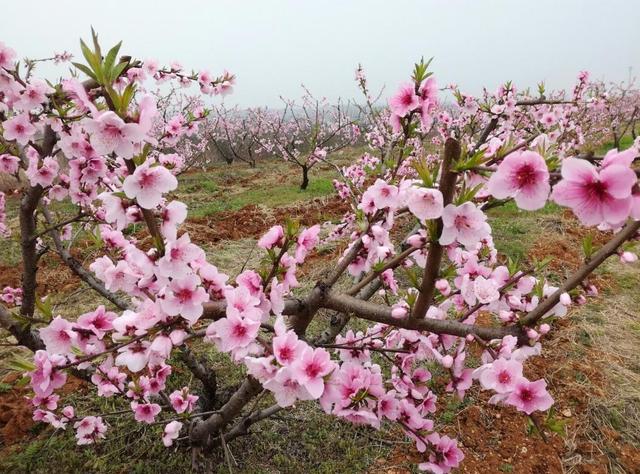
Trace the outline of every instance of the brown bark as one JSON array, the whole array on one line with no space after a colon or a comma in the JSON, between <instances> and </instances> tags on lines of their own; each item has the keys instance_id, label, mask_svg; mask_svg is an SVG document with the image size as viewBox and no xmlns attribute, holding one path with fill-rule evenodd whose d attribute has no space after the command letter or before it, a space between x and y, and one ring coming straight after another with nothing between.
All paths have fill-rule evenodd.
<instances>
[{"instance_id":1,"label":"brown bark","mask_svg":"<svg viewBox=\"0 0 640 474\"><path fill-rule=\"evenodd\" d=\"M443 226L442 218L436 220L436 229L435 238L430 242L428 254L418 298L414 306L411 318L424 318L427 310L433 299L436 281L439 275L442 258L444 250L438 241L442 232ZM461 151L459 141L449 137L445 143L444 156L441 167L441 174L439 186L441 192L443 196L443 202L445 206L452 202L455 190L456 179L457 175L451 170L454 164L460 157Z\"/></svg>"}]
</instances>

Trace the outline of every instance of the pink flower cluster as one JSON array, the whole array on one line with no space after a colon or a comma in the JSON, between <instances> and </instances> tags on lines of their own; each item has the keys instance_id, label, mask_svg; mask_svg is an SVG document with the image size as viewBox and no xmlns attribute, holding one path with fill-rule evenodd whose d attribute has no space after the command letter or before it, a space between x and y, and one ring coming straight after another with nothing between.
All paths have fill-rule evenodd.
<instances>
[{"instance_id":1,"label":"pink flower cluster","mask_svg":"<svg viewBox=\"0 0 640 474\"><path fill-rule=\"evenodd\" d=\"M486 351L483 355L484 364L474 371L473 376L479 380L483 388L495 391L495 395L490 399L490 403L505 403L529 415L535 411L547 411L553 403L553 399L546 390L546 382L542 379L532 382L524 377L522 362L531 356L539 353L540 349L539 345L529 348L525 347L516 349L516 339L507 335L497 348L497 359L489 361L492 357Z\"/></svg>"},{"instance_id":2,"label":"pink flower cluster","mask_svg":"<svg viewBox=\"0 0 640 474\"><path fill-rule=\"evenodd\" d=\"M402 120L407 118L414 113L419 116L421 125L423 130L428 131L434 123L434 112L438 105L437 89L436 80L432 77L423 80L419 85L409 84L403 85L397 93L390 99L389 104L392 114L390 118L390 122L395 132L400 132L402 128Z\"/></svg>"},{"instance_id":3,"label":"pink flower cluster","mask_svg":"<svg viewBox=\"0 0 640 474\"><path fill-rule=\"evenodd\" d=\"M271 227L256 243L264 252L259 268L243 270L232 280L207 260L206 252L178 227L187 219L187 206L170 195L178 186L177 174L191 164L186 159L205 150L199 139L213 133L201 100L158 114L156 96L142 94L126 103L126 90L144 91L145 80L174 81L180 86L196 84L202 94L227 94L235 79L228 72L216 79L206 69L189 75L177 62L163 69L152 59L129 69L98 95L75 79L65 80L55 92L63 107L51 107L52 86L36 79L16 80L15 53L0 43L0 111L3 118L0 172L28 177L26 185L42 193L41 206L68 199L81 210L84 223L60 226L59 237L66 241L75 229L90 235L103 250L88 267L121 311L113 312L102 306L72 319L58 314L38 329L45 350L36 351L30 376L35 419L61 429L73 423L79 445L104 439L108 424L99 416L79 416L71 406L60 406L60 392L70 368L86 370L99 396L124 399L127 413L142 424L163 424L162 441L167 448L177 442L185 422L206 417L204 403L190 388L172 385L172 355L188 341L201 336L240 365L284 408L301 401L316 400L327 414L378 429L386 422L397 423L425 458L418 468L442 474L458 467L464 456L456 440L436 432L437 389L463 400L475 380L494 393L491 402L511 406L527 414L548 409L554 403L544 380L531 381L524 377L523 361L540 353L540 342L550 330L549 323L525 325L520 342L512 335L483 342L482 367L470 361L469 348L478 342L469 328L484 312L496 319L491 328L515 327L551 295L558 296L558 288L499 259L485 210L497 200L513 200L521 210L541 209L549 199L571 208L584 224L617 229L629 218L640 219L640 193L632 164L638 156L638 141L628 152L610 151L598 165L574 156L585 135L572 118L577 105L548 103L526 110L518 105L523 97L511 83L473 99L449 85L457 104L440 108L436 81L424 73L392 97L389 106L361 130L340 109L321 123L260 112L250 113L255 123L220 111L228 143L247 143L237 136L247 131L262 152L277 153L307 169L362 136L371 151L341 170L345 180L335 184L340 197L354 204L339 224L298 229L296 222ZM345 270L350 298L364 291L379 295L371 321L385 321L355 332L349 329L329 344L287 327L284 316L300 316L298 271L328 232L325 242L348 238L342 259L328 271ZM564 317L574 297L579 303L598 290L589 283L561 295L543 317ZM455 139L462 146L449 171L431 148ZM421 307L420 273L438 268L430 301ZM335 286L327 276L313 291L322 293L323 304L340 291L345 277ZM452 325L458 330L446 333L409 329L414 323ZM21 305L22 290L6 287L0 297L9 306ZM301 106L286 102L288 113L311 109L315 100L307 93ZM5 198L0 192L0 234L6 233ZM152 238L138 241L137 225L145 223ZM57 146L49 151L39 142L53 133ZM475 144L475 129L491 130L483 143ZM439 189L449 174L456 174L453 189ZM587 85L583 75L573 95L578 101ZM619 248L620 259L631 262L636 254ZM400 227L412 229L406 239L396 239ZM357 79L367 95L365 74L359 69ZM315 101L317 112L332 109L323 101ZM401 142L399 158L386 154ZM104 100L112 91L122 103Z\"/></svg>"},{"instance_id":4,"label":"pink flower cluster","mask_svg":"<svg viewBox=\"0 0 640 474\"><path fill-rule=\"evenodd\" d=\"M631 165L635 157L639 155L639 151L635 146L621 153L614 149L608 152L598 168L588 161L575 158L568 158L563 161L562 168L562 180L553 188L552 199L558 204L570 207L583 224L591 226L599 224L613 228L620 227L630 216L636 219L640 219L640 192L637 188L637 176Z\"/></svg>"}]
</instances>

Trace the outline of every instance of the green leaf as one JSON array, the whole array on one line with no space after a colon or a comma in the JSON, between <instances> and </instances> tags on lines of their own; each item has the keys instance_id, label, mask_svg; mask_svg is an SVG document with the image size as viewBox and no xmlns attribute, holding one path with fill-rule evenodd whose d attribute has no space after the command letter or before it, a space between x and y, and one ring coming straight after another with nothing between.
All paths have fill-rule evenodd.
<instances>
[{"instance_id":1,"label":"green leaf","mask_svg":"<svg viewBox=\"0 0 640 474\"><path fill-rule=\"evenodd\" d=\"M81 50L84 57L87 62L91 65L95 64L96 60L94 54L88 47L81 38L80 42Z\"/></svg>"},{"instance_id":2,"label":"green leaf","mask_svg":"<svg viewBox=\"0 0 640 474\"><path fill-rule=\"evenodd\" d=\"M285 232L287 239L291 240L295 239L296 235L297 235L300 228L300 224L297 219L287 218L285 222Z\"/></svg>"},{"instance_id":3,"label":"green leaf","mask_svg":"<svg viewBox=\"0 0 640 474\"><path fill-rule=\"evenodd\" d=\"M101 60L102 56L97 34L93 28L94 27L91 27L91 31L94 48L95 53L98 59Z\"/></svg>"},{"instance_id":4,"label":"green leaf","mask_svg":"<svg viewBox=\"0 0 640 474\"><path fill-rule=\"evenodd\" d=\"M122 40L111 49L110 49L105 58L104 65L103 65L105 76L109 81L109 82L113 82L116 78L112 76L112 70L117 56L119 51L122 44Z\"/></svg>"},{"instance_id":5,"label":"green leaf","mask_svg":"<svg viewBox=\"0 0 640 474\"><path fill-rule=\"evenodd\" d=\"M109 97L111 100L116 111L120 111L121 109L121 102L122 104L121 98L117 91L116 91L112 88L110 84L109 85L105 85L105 88Z\"/></svg>"},{"instance_id":6,"label":"green leaf","mask_svg":"<svg viewBox=\"0 0 640 474\"><path fill-rule=\"evenodd\" d=\"M15 371L22 372L27 372L35 370L35 366L32 361L23 358L17 355L15 355L5 363L8 368Z\"/></svg>"},{"instance_id":7,"label":"green leaf","mask_svg":"<svg viewBox=\"0 0 640 474\"><path fill-rule=\"evenodd\" d=\"M538 261L534 261L534 265L536 272L537 273L542 271L545 267L549 265L553 259L552 257L546 257L543 259Z\"/></svg>"},{"instance_id":8,"label":"green leaf","mask_svg":"<svg viewBox=\"0 0 640 474\"><path fill-rule=\"evenodd\" d=\"M97 81L96 75L95 75L91 69L84 65L80 63L73 62L72 64L78 69L84 73L91 78Z\"/></svg>"},{"instance_id":9,"label":"green leaf","mask_svg":"<svg viewBox=\"0 0 640 474\"><path fill-rule=\"evenodd\" d=\"M582 243L582 247L584 255L587 260L590 259L593 254L594 249L593 248L593 234L589 232L584 238Z\"/></svg>"},{"instance_id":10,"label":"green leaf","mask_svg":"<svg viewBox=\"0 0 640 474\"><path fill-rule=\"evenodd\" d=\"M402 267L406 276L410 283L413 287L418 288L419 286L419 279L417 271L412 267L406 268Z\"/></svg>"},{"instance_id":11,"label":"green leaf","mask_svg":"<svg viewBox=\"0 0 640 474\"><path fill-rule=\"evenodd\" d=\"M94 74L96 79L100 84L104 84L104 79L102 71L101 56L97 54L90 50L83 40L80 40L82 52L90 67Z\"/></svg>"},{"instance_id":12,"label":"green leaf","mask_svg":"<svg viewBox=\"0 0 640 474\"><path fill-rule=\"evenodd\" d=\"M566 433L566 427L569 421L570 420L561 419L551 416L546 419L545 425L549 430L563 437Z\"/></svg>"},{"instance_id":13,"label":"green leaf","mask_svg":"<svg viewBox=\"0 0 640 474\"><path fill-rule=\"evenodd\" d=\"M110 77L110 81L113 82L123 73L124 69L128 66L128 62L123 62L119 63L114 67Z\"/></svg>"},{"instance_id":14,"label":"green leaf","mask_svg":"<svg viewBox=\"0 0 640 474\"><path fill-rule=\"evenodd\" d=\"M427 163L425 159L417 160L412 164L414 168L423 182L427 187L434 187L434 179L433 174Z\"/></svg>"},{"instance_id":15,"label":"green leaf","mask_svg":"<svg viewBox=\"0 0 640 474\"><path fill-rule=\"evenodd\" d=\"M125 115L127 111L129 105L134 95L136 90L136 86L132 83L126 86L121 99L119 108L122 114Z\"/></svg>"},{"instance_id":16,"label":"green leaf","mask_svg":"<svg viewBox=\"0 0 640 474\"><path fill-rule=\"evenodd\" d=\"M25 387L30 381L30 377L26 376L23 376L14 383L15 387L20 388Z\"/></svg>"},{"instance_id":17,"label":"green leaf","mask_svg":"<svg viewBox=\"0 0 640 474\"><path fill-rule=\"evenodd\" d=\"M51 297L47 297L43 299L36 297L35 302L36 307L42 315L49 320L52 318L52 312L53 312L52 308Z\"/></svg>"}]
</instances>

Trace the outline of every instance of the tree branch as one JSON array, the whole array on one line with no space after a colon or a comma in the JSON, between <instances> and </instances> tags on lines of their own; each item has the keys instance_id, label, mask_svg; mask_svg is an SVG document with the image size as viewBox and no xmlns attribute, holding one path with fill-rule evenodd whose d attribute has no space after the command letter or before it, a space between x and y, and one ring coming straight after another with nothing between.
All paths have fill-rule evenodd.
<instances>
[{"instance_id":1,"label":"tree branch","mask_svg":"<svg viewBox=\"0 0 640 474\"><path fill-rule=\"evenodd\" d=\"M435 283L440 271L441 262L444 250L438 241L442 232L443 226L442 218L436 220L436 229L435 238L430 243L422 281L418 298L414 306L411 318L424 318L428 307L432 302L435 290ZM441 167L441 174L439 188L443 196L444 207L453 201L457 176L452 170L453 164L460 158L461 149L458 141L449 137L445 143L444 156Z\"/></svg>"},{"instance_id":2,"label":"tree branch","mask_svg":"<svg viewBox=\"0 0 640 474\"><path fill-rule=\"evenodd\" d=\"M323 307L346 313L351 313L359 318L377 322L400 328L464 337L470 334L476 335L488 340L495 339L500 339L507 335L521 336L522 328L516 326L502 327L483 327L464 324L457 321L435 319L431 318L411 319L413 318L397 319L391 316L391 308L360 300L351 296L329 292L325 297L322 303Z\"/></svg>"},{"instance_id":3,"label":"tree branch","mask_svg":"<svg viewBox=\"0 0 640 474\"><path fill-rule=\"evenodd\" d=\"M533 325L558 303L562 294L569 291L578 286L581 282L610 256L614 254L621 245L626 241L634 237L640 228L640 221L631 221L599 250L581 267L570 277L566 280L562 286L519 321L520 326L529 326Z\"/></svg>"}]
</instances>

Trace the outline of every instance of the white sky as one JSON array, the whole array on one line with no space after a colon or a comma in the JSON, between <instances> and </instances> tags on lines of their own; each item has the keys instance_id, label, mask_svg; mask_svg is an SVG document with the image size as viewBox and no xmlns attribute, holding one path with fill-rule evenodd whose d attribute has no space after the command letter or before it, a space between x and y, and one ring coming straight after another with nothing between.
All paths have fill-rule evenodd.
<instances>
[{"instance_id":1,"label":"white sky","mask_svg":"<svg viewBox=\"0 0 640 474\"><path fill-rule=\"evenodd\" d=\"M78 38L90 39L90 24L98 31L104 48L124 39L122 52L141 59L152 56L165 64L176 59L189 68L206 68L217 74L226 68L237 75L237 88L226 102L244 105L279 105L279 95L298 98L302 82L318 96L357 98L354 76L355 65L361 62L374 89L386 84L388 94L409 77L413 63L421 57L435 57L432 67L440 84L455 82L465 90L477 94L483 85L493 89L500 83L511 78L522 89L544 79L550 87L570 87L579 71L587 68L595 77L619 81L628 77L630 67L636 68L640 59L640 2L636 0L385 0L234 0L102 0L26 0L2 2L0 40L14 48L20 57L41 58L66 49L79 57ZM54 71L46 66L41 72L50 77Z\"/></svg>"}]
</instances>

